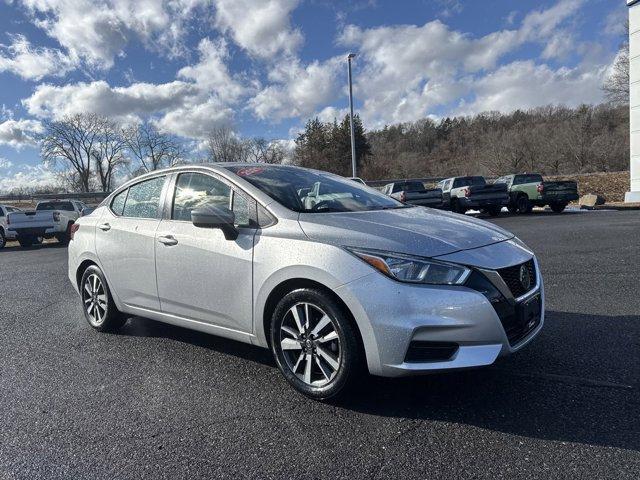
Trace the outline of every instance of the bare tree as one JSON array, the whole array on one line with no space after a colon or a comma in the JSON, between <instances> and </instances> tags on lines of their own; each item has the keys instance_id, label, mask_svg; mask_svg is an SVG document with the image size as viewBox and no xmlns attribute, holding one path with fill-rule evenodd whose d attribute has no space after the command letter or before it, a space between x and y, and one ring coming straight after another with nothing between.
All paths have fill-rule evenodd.
<instances>
[{"instance_id":1,"label":"bare tree","mask_svg":"<svg viewBox=\"0 0 640 480\"><path fill-rule=\"evenodd\" d=\"M220 127L213 130L209 135L207 141L208 161L213 162L239 162L246 161L249 157L249 150L247 142L243 141L228 127Z\"/></svg>"},{"instance_id":2,"label":"bare tree","mask_svg":"<svg viewBox=\"0 0 640 480\"><path fill-rule=\"evenodd\" d=\"M101 120L97 114L84 113L65 117L60 121L48 121L44 123L44 132L40 138L41 142L41 155L44 161L53 164L63 164L65 170L72 170L80 190L84 192L90 191L93 157L92 152L99 141Z\"/></svg>"},{"instance_id":3,"label":"bare tree","mask_svg":"<svg viewBox=\"0 0 640 480\"><path fill-rule=\"evenodd\" d=\"M124 133L116 123L104 117L99 119L98 130L98 141L95 145L92 154L94 161L96 174L103 192L111 191L113 176L118 167L124 166L128 163L128 159L124 154L124 150L126 145Z\"/></svg>"},{"instance_id":4,"label":"bare tree","mask_svg":"<svg viewBox=\"0 0 640 480\"><path fill-rule=\"evenodd\" d=\"M611 73L605 81L603 88L607 101L615 105L628 105L629 101L630 68L629 65L629 41L628 43L629 26L627 22L625 39L622 44L616 57Z\"/></svg>"},{"instance_id":5,"label":"bare tree","mask_svg":"<svg viewBox=\"0 0 640 480\"><path fill-rule=\"evenodd\" d=\"M127 129L124 136L127 148L140 164L140 169L144 172L156 170L162 167L172 166L180 162L184 153L180 143L172 136L159 132L157 128L152 124L148 122L144 122Z\"/></svg>"},{"instance_id":6,"label":"bare tree","mask_svg":"<svg viewBox=\"0 0 640 480\"><path fill-rule=\"evenodd\" d=\"M285 149L283 148L281 144L275 141L269 141L264 138L257 137L247 141L248 151L248 159L252 161L260 163L277 164L282 163L286 155Z\"/></svg>"}]
</instances>

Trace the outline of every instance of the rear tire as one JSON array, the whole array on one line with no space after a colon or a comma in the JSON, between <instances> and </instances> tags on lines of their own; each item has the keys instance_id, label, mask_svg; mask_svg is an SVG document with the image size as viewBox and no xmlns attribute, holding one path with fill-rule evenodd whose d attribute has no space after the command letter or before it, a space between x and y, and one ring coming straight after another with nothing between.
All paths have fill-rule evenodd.
<instances>
[{"instance_id":1,"label":"rear tire","mask_svg":"<svg viewBox=\"0 0 640 480\"><path fill-rule=\"evenodd\" d=\"M284 296L275 308L270 327L270 345L275 360L281 372L290 385L299 392L315 400L325 400L343 395L352 387L363 374L364 356L358 338L358 334L347 311L330 296L320 290L309 288L296 289Z\"/></svg>"},{"instance_id":2,"label":"rear tire","mask_svg":"<svg viewBox=\"0 0 640 480\"><path fill-rule=\"evenodd\" d=\"M529 200L528 196L524 195L522 195L517 198L516 204L517 212L521 214L527 214L532 212L533 206Z\"/></svg>"},{"instance_id":3,"label":"rear tire","mask_svg":"<svg viewBox=\"0 0 640 480\"><path fill-rule=\"evenodd\" d=\"M92 328L101 332L108 332L115 331L122 327L126 322L127 318L118 310L113 300L105 278L101 270L96 265L91 265L84 272L79 286L80 290L83 311L86 319Z\"/></svg>"},{"instance_id":4,"label":"rear tire","mask_svg":"<svg viewBox=\"0 0 640 480\"><path fill-rule=\"evenodd\" d=\"M554 213L562 213L565 209L567 205L566 203L553 203L549 205L551 209Z\"/></svg>"},{"instance_id":5,"label":"rear tire","mask_svg":"<svg viewBox=\"0 0 640 480\"><path fill-rule=\"evenodd\" d=\"M5 247L6 243L6 238L3 230L1 228L0 230L0 249L2 249Z\"/></svg>"},{"instance_id":6,"label":"rear tire","mask_svg":"<svg viewBox=\"0 0 640 480\"><path fill-rule=\"evenodd\" d=\"M491 207L486 209L487 213L492 217L498 217L501 212L502 208L498 206L499 207Z\"/></svg>"},{"instance_id":7,"label":"rear tire","mask_svg":"<svg viewBox=\"0 0 640 480\"><path fill-rule=\"evenodd\" d=\"M451 202L451 211L455 213L464 214L466 213L466 209L460 206L459 200L454 198Z\"/></svg>"},{"instance_id":8,"label":"rear tire","mask_svg":"<svg viewBox=\"0 0 640 480\"><path fill-rule=\"evenodd\" d=\"M508 212L512 214L516 214L518 211L517 207L514 205L510 204L507 206Z\"/></svg>"},{"instance_id":9,"label":"rear tire","mask_svg":"<svg viewBox=\"0 0 640 480\"><path fill-rule=\"evenodd\" d=\"M18 241L21 247L24 248L28 248L32 246L36 241L35 237L18 237Z\"/></svg>"}]
</instances>

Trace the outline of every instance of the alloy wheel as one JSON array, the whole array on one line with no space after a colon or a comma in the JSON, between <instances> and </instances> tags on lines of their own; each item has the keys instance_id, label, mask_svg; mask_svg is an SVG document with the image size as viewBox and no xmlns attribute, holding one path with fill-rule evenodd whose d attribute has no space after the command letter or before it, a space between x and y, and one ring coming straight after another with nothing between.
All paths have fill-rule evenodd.
<instances>
[{"instance_id":1,"label":"alloy wheel","mask_svg":"<svg viewBox=\"0 0 640 480\"><path fill-rule=\"evenodd\" d=\"M307 385L318 387L324 386L331 382L340 369L341 355L341 345L335 321L316 305L304 302L293 305L286 313L280 328L279 337L280 346L287 365L292 372Z\"/></svg>"},{"instance_id":2,"label":"alloy wheel","mask_svg":"<svg viewBox=\"0 0 640 480\"><path fill-rule=\"evenodd\" d=\"M108 305L106 291L100 278L97 274L93 273L85 279L83 290L83 303L91 324L96 327L101 325L104 321L106 317Z\"/></svg>"}]
</instances>

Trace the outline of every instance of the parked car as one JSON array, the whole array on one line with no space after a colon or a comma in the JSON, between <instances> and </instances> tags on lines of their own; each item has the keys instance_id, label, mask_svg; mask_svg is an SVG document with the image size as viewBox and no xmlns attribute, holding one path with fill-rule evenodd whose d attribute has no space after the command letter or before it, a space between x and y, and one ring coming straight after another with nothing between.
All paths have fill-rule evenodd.
<instances>
[{"instance_id":1,"label":"parked car","mask_svg":"<svg viewBox=\"0 0 640 480\"><path fill-rule=\"evenodd\" d=\"M537 260L532 251L512 234L499 227L471 217L411 206L343 177L293 166L233 163L179 166L149 173L118 188L91 214L80 218L73 226L68 258L68 277L78 292L86 321L99 332L120 329L130 316L140 316L269 348L284 377L295 389L315 399L326 399L344 393L366 369L372 374L392 377L493 364L498 357L520 350L540 332L544 319L544 291ZM326 198L309 207L308 193L321 191Z\"/></svg>"},{"instance_id":2,"label":"parked car","mask_svg":"<svg viewBox=\"0 0 640 480\"><path fill-rule=\"evenodd\" d=\"M549 205L553 212L561 213L571 201L579 200L577 183L574 181L543 181L542 175L538 174L511 174L499 178L493 183L500 184L498 183L506 184L509 191L510 199L508 208L511 213L530 213L534 206L543 207Z\"/></svg>"},{"instance_id":3,"label":"parked car","mask_svg":"<svg viewBox=\"0 0 640 480\"><path fill-rule=\"evenodd\" d=\"M439 182L438 187L443 191L443 202L447 206L454 212L463 214L467 211L472 209L479 210L492 216L498 216L503 206L509 205L509 195L506 185L502 184L488 184L483 176L465 176L445 179Z\"/></svg>"},{"instance_id":4,"label":"parked car","mask_svg":"<svg viewBox=\"0 0 640 480\"><path fill-rule=\"evenodd\" d=\"M85 204L76 200L53 200L49 201L42 201L37 204L35 210L31 211L9 213L7 218L8 230L18 241L23 248L42 242L43 238L55 238L61 243L65 244L69 242L71 225L80 217L83 209L87 208Z\"/></svg>"},{"instance_id":5,"label":"parked car","mask_svg":"<svg viewBox=\"0 0 640 480\"><path fill-rule=\"evenodd\" d=\"M20 209L13 207L5 205L0 205L0 249L4 248L7 241L15 240L16 236L15 232L9 231L7 225L7 217L9 213L20 212Z\"/></svg>"},{"instance_id":6,"label":"parked car","mask_svg":"<svg viewBox=\"0 0 640 480\"><path fill-rule=\"evenodd\" d=\"M441 208L443 204L443 193L440 188L430 189L426 189L423 183L418 181L403 181L401 182L395 182L387 184L383 189L383 193L392 197L399 201L414 205L437 208Z\"/></svg>"}]
</instances>

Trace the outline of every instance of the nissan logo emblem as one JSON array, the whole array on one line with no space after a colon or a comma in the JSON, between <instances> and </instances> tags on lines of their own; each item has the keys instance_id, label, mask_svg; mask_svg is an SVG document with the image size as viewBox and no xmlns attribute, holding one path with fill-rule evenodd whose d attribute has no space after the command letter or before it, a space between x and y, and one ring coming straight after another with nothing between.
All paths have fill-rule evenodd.
<instances>
[{"instance_id":1,"label":"nissan logo emblem","mask_svg":"<svg viewBox=\"0 0 640 480\"><path fill-rule=\"evenodd\" d=\"M519 273L519 279L522 286L525 290L529 290L531 286L531 276L528 269L525 265L521 265Z\"/></svg>"}]
</instances>

